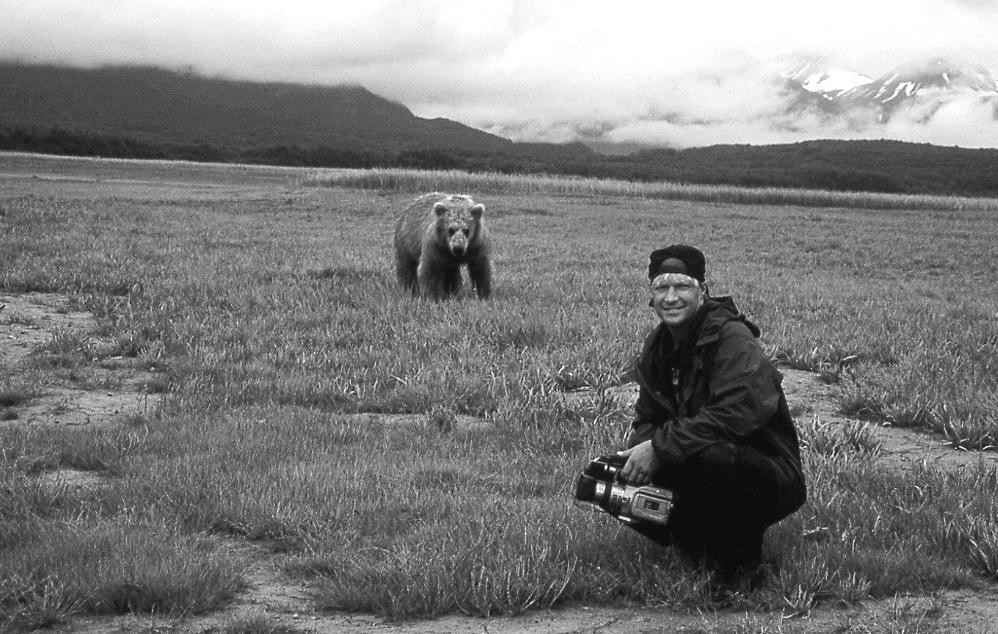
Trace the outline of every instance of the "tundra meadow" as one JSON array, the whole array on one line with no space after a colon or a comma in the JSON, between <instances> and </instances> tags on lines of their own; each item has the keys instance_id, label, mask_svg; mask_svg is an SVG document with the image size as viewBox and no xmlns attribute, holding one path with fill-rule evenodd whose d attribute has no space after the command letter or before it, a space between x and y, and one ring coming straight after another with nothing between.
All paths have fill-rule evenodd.
<instances>
[{"instance_id":1,"label":"tundra meadow","mask_svg":"<svg viewBox=\"0 0 998 634\"><path fill-rule=\"evenodd\" d=\"M727 605L750 611L804 614L815 605L850 605L872 598L986 586L998 580L998 473L987 465L948 473L929 464L904 471L886 466L862 425L834 428L797 417L810 496L805 507L767 532L766 557L772 572L760 588L719 596L708 576L603 516L572 503L575 476L590 458L618 449L631 413L605 392L628 382L630 365L655 318L647 307L645 267L651 249L678 241L698 245L708 254L711 293L729 295L763 329L763 346L778 364L813 371L834 387L842 412L869 423L916 428L959 450L998 446L998 200L634 184L599 180L390 170L316 170L1 155L0 160L0 293L65 293L115 345L96 350L82 333L62 333L19 364L0 362L0 628L27 629L55 626L77 616L126 613L195 614L216 611L245 587L245 563L235 544L250 542L285 556L285 574L314 583L316 611L373 612L394 620L460 613L485 616L577 603L661 605L692 611ZM414 195L430 191L469 193L482 203L494 242L494 297L432 303L406 295L395 284L391 247L394 216ZM20 424L16 413L57 377L92 386L97 357L124 356L154 365L164 373L144 412L104 426L73 428ZM38 474L67 467L106 475L104 486L72 490L43 488Z\"/></svg>"}]
</instances>

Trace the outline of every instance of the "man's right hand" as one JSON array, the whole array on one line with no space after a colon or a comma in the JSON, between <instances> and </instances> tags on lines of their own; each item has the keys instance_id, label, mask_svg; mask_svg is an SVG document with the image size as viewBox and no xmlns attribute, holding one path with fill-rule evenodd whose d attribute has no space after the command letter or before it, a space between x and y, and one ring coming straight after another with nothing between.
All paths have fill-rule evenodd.
<instances>
[{"instance_id":1,"label":"man's right hand","mask_svg":"<svg viewBox=\"0 0 998 634\"><path fill-rule=\"evenodd\" d=\"M647 440L629 449L617 453L618 456L626 457L627 461L621 471L621 476L626 483L638 486L650 483L653 475L657 472L660 465L659 459L653 448L651 440Z\"/></svg>"}]
</instances>

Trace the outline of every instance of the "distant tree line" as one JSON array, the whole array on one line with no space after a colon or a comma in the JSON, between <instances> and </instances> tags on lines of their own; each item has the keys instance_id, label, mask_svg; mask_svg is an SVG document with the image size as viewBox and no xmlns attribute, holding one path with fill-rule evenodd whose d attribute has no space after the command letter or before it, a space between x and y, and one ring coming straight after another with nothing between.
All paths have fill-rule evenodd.
<instances>
[{"instance_id":1,"label":"distant tree line","mask_svg":"<svg viewBox=\"0 0 998 634\"><path fill-rule=\"evenodd\" d=\"M758 187L781 187L853 191L980 196L998 196L998 150L974 150L890 141L815 141L773 146L728 145L680 150L650 150L623 156L606 156L568 145L563 151L516 143L510 151L488 153L444 148L362 149L284 145L244 149L219 147L206 144L154 144L127 138L60 129L44 129L16 126L0 126L0 149L46 154L147 159L167 159L210 162L235 162L281 166L358 168L397 167L434 170L455 169L472 172L529 173L605 178L649 182L654 181Z\"/></svg>"}]
</instances>

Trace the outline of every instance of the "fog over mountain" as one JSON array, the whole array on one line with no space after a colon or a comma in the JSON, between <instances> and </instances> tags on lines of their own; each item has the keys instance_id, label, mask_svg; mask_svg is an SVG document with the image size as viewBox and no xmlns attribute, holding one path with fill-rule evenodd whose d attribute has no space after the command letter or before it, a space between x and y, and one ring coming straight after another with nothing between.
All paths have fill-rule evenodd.
<instances>
[{"instance_id":1,"label":"fog over mountain","mask_svg":"<svg viewBox=\"0 0 998 634\"><path fill-rule=\"evenodd\" d=\"M876 78L811 55L782 57L776 65L744 59L740 68L723 69L677 82L673 89L699 101L695 108L653 106L642 112L616 119L508 122L481 122L481 128L512 139L536 138L584 140L590 142L682 147L718 143L781 143L818 138L859 139L892 139L971 147L998 147L998 84L988 69L968 62L937 58L904 64Z\"/></svg>"},{"instance_id":2,"label":"fog over mountain","mask_svg":"<svg viewBox=\"0 0 998 634\"><path fill-rule=\"evenodd\" d=\"M723 143L781 143L813 138L886 138L970 147L998 147L998 130L992 97L971 88L972 78L998 73L998 3L987 0L864 0L665 2L641 0L611 6L596 0L493 0L485 4L453 0L407 0L254 2L177 0L169 3L75 0L7 0L0 5L0 60L85 66L116 64L151 65L237 79L333 85L359 85L410 108L419 118L443 117L516 140L597 142L682 147ZM891 91L889 76L908 65L931 65L935 60L986 73L964 72L947 87L924 81L904 82L891 106L848 108L842 96L831 111L820 103L848 75L867 77ZM793 87L783 73L788 56L811 59L825 75ZM932 87L946 90L945 98L929 98Z\"/></svg>"}]
</instances>

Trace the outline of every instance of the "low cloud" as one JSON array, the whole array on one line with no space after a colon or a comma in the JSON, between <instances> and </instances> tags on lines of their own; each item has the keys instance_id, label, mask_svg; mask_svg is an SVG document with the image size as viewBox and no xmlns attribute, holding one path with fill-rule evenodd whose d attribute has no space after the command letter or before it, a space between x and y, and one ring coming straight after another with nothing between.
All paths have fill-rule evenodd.
<instances>
[{"instance_id":1,"label":"low cloud","mask_svg":"<svg viewBox=\"0 0 998 634\"><path fill-rule=\"evenodd\" d=\"M971 148L998 147L998 99L969 95L963 95L945 101L940 104L915 106L896 113L884 127L885 138L922 142L940 145L954 145Z\"/></svg>"},{"instance_id":2,"label":"low cloud","mask_svg":"<svg viewBox=\"0 0 998 634\"><path fill-rule=\"evenodd\" d=\"M736 117L712 121L660 120L640 119L620 122L604 133L603 140L618 143L642 144L654 146L687 147L734 143L766 144L789 143L817 139L888 139L969 148L998 148L998 99L971 96L967 95L950 99L941 104L924 104L896 111L886 123L877 122L875 113L867 111L836 119L811 113L768 117Z\"/></svg>"}]
</instances>

